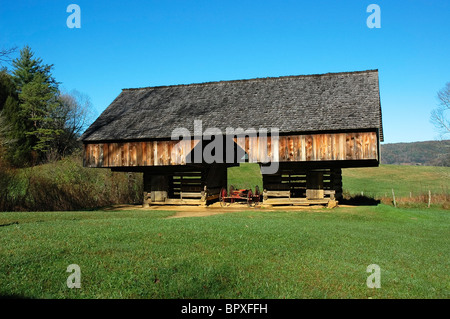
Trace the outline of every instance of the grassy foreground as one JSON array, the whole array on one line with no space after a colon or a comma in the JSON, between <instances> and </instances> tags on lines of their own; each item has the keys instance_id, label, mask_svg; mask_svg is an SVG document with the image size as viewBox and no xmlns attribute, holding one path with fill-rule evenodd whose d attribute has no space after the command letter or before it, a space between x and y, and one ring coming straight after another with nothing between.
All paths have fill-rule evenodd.
<instances>
[{"instance_id":1,"label":"grassy foreground","mask_svg":"<svg viewBox=\"0 0 450 319\"><path fill-rule=\"evenodd\" d=\"M369 298L450 298L449 262L450 244L449 212L444 210L397 209L384 205L377 206L281 212L257 210L202 217L167 219L174 212L154 211L115 211L24 213L0 213L0 287L0 296L40 298ZM371 263L381 266L381 289L370 289L366 286L367 268ZM78 264L81 268L81 289L68 289L65 282L70 274L65 271L69 264Z\"/></svg>"}]
</instances>

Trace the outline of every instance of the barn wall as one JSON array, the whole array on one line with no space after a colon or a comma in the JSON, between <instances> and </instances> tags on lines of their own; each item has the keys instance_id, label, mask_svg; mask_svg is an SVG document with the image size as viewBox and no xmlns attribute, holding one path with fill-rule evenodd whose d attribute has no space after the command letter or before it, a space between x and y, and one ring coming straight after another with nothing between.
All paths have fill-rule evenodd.
<instances>
[{"instance_id":1,"label":"barn wall","mask_svg":"<svg viewBox=\"0 0 450 319\"><path fill-rule=\"evenodd\" d=\"M269 137L265 138L257 137L243 137L235 138L236 144L246 151L250 162L254 163L271 161L276 162L302 162L335 161L378 160L378 138L376 132L353 132L349 133L335 133L280 136L278 141ZM134 167L157 166L186 165L186 157L197 144L199 140L187 141L174 141L153 141L110 143L90 143L84 144L84 167Z\"/></svg>"}]
</instances>

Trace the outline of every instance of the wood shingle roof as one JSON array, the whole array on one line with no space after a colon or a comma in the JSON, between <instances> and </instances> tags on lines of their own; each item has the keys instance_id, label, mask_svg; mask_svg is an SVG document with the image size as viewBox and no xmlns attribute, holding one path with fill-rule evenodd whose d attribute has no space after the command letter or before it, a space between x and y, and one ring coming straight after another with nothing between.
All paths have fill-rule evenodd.
<instances>
[{"instance_id":1,"label":"wood shingle roof","mask_svg":"<svg viewBox=\"0 0 450 319\"><path fill-rule=\"evenodd\" d=\"M383 139L378 74L378 70L363 71L251 79L247 80L225 81L194 84L125 89L86 131L80 139L84 142L90 142L170 138L173 130L179 127L184 127L193 132L194 120L202 120L203 130L207 128L218 128L224 132L227 127L248 129L271 128L278 127L281 133L290 133L379 129L381 141Z\"/></svg>"}]
</instances>

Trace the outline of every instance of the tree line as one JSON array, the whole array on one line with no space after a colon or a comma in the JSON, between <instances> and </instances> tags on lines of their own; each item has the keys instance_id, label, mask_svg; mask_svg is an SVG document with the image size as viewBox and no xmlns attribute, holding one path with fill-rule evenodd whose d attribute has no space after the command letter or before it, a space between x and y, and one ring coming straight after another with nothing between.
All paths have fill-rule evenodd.
<instances>
[{"instance_id":1,"label":"tree line","mask_svg":"<svg viewBox=\"0 0 450 319\"><path fill-rule=\"evenodd\" d=\"M78 139L90 119L92 107L89 97L77 91L63 92L60 88L60 83L56 81L52 73L54 65L43 63L41 58L35 57L34 53L29 46L24 46L16 59L10 59L11 54L15 52L15 48L0 51L0 157L13 167L23 167L32 166L59 159L72 153L81 147ZM4 63L11 63L12 68L8 69Z\"/></svg>"}]
</instances>

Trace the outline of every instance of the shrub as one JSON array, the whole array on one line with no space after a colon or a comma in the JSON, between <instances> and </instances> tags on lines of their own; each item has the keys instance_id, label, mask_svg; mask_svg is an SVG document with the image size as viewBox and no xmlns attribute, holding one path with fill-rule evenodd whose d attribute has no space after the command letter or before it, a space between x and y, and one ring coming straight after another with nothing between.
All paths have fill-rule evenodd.
<instances>
[{"instance_id":1,"label":"shrub","mask_svg":"<svg viewBox=\"0 0 450 319\"><path fill-rule=\"evenodd\" d=\"M142 182L142 174L136 173L128 173L112 172L108 169L92 169L82 167L82 155L78 154L53 163L22 169L14 169L4 166L0 166L0 211L49 211L72 210L90 209L117 204L133 204L142 202L143 187Z\"/></svg>"}]
</instances>

